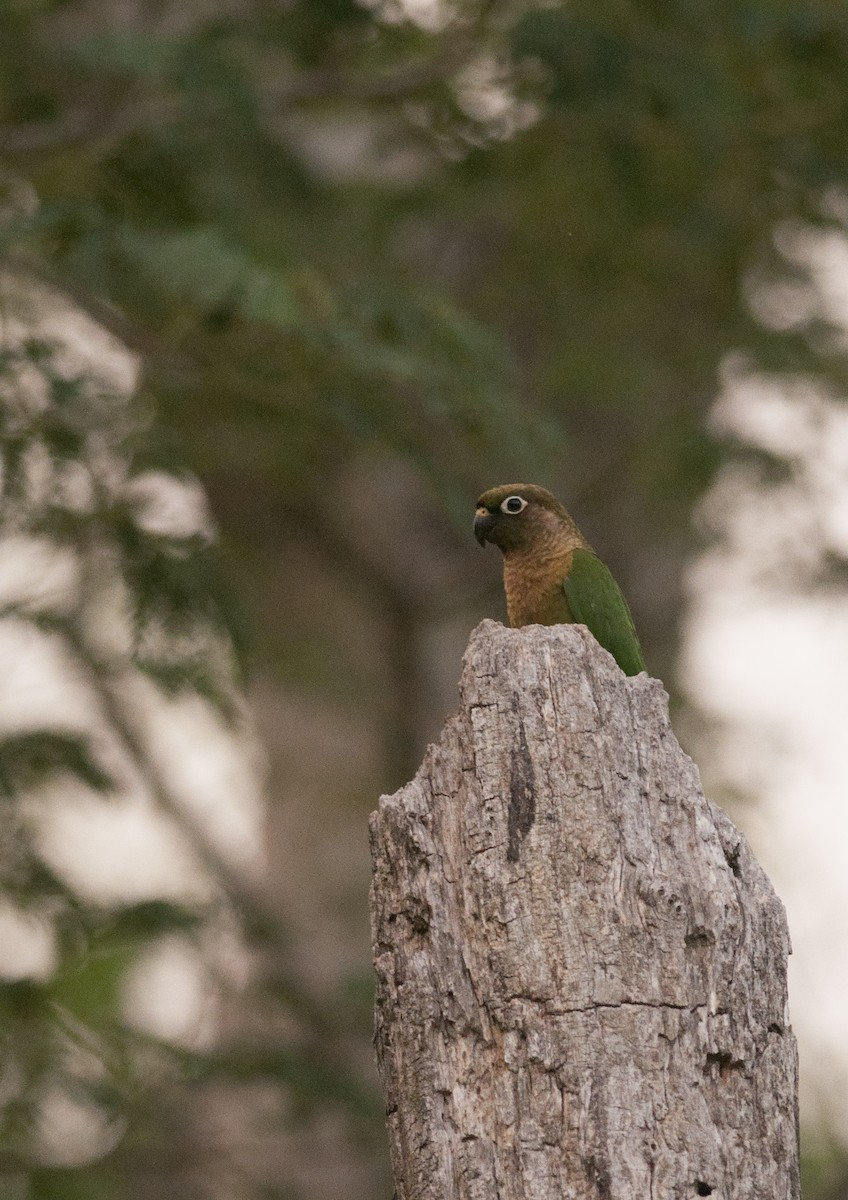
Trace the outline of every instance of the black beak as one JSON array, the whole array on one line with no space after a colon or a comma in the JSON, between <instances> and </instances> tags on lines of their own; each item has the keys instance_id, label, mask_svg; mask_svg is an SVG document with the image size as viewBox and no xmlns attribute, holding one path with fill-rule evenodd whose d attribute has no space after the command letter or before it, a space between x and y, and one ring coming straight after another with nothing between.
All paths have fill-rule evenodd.
<instances>
[{"instance_id":1,"label":"black beak","mask_svg":"<svg viewBox=\"0 0 848 1200\"><path fill-rule=\"evenodd\" d=\"M476 516L474 522L474 535L481 547L484 547L495 521L495 519L490 512L485 514Z\"/></svg>"}]
</instances>

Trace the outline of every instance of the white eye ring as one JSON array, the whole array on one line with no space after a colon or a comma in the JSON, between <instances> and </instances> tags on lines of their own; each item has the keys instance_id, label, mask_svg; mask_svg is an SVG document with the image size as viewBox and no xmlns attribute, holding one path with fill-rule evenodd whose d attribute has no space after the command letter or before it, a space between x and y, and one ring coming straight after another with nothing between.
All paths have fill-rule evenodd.
<instances>
[{"instance_id":1,"label":"white eye ring","mask_svg":"<svg viewBox=\"0 0 848 1200\"><path fill-rule=\"evenodd\" d=\"M524 510L527 506L527 501L516 495L508 497L502 501L500 508L503 513L510 515L516 515Z\"/></svg>"}]
</instances>

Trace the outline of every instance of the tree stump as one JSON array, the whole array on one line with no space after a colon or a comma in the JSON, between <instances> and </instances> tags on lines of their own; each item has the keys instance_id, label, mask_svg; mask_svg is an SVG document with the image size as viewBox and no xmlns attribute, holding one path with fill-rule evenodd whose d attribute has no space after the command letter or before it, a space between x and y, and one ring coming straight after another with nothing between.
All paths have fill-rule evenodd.
<instances>
[{"instance_id":1,"label":"tree stump","mask_svg":"<svg viewBox=\"0 0 848 1200\"><path fill-rule=\"evenodd\" d=\"M798 1200L797 1046L788 1023L786 971L789 942L783 906L739 831L701 791L697 769L673 737L663 687L645 674L628 679L582 625L512 629L484 620L471 637L461 684L461 709L429 749L417 776L372 814L372 927L377 980L376 1048L385 1093L396 1200L690 1200Z\"/></svg>"}]
</instances>

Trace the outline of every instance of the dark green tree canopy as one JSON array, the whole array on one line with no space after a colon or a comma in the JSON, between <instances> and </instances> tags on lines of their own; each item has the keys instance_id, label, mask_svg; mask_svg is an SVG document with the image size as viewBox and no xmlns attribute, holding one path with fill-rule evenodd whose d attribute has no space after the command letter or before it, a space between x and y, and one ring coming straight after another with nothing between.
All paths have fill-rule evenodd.
<instances>
[{"instance_id":1,"label":"dark green tree canopy","mask_svg":"<svg viewBox=\"0 0 848 1200\"><path fill-rule=\"evenodd\" d=\"M101 698L103 719L161 808L176 813L166 780L115 697L116 679L141 678L164 700L189 695L240 730L244 666L261 675L274 747L269 815L270 881L298 877L299 850L282 857L286 814L302 793L328 831L311 875L333 886L335 855L361 826L375 794L407 777L445 708L467 630L476 618L501 612L496 571L484 577L471 536L474 497L504 478L548 485L566 504L631 601L649 665L671 685L684 568L696 544L691 512L734 449L711 432L706 419L729 355L757 370L815 379L837 396L846 384L845 352L799 247L812 228L844 236L848 211L848 9L827 0L452 0L10 0L0 5L0 403L3 536L23 536L77 557L94 592L108 578L121 590L132 631L117 661L90 644L84 604L0 610L63 644ZM97 741L75 725L0 731L0 786L12 831L0 848L4 894L57 930L57 968L48 979L1 984L0 1003L20 1085L0 1115L0 1168L25 1200L151 1196L197 1197L205 1185L200 1113L214 1112L219 1090L266 1129L268 1094L279 1100L279 1132L329 1109L345 1114L344 1135L371 1164L362 1195L378 1191L365 967L316 970L338 989L306 986L293 913L252 891L195 825L187 832L217 888L211 908L154 899L139 905L94 906L49 866L24 818L32 796L48 785L86 789L105 803L121 788ZM205 954L224 911L259 964L228 1038L198 1054L143 1037L123 1020L120 995L131 966L152 941L174 933ZM84 309L137 356L139 383L133 393L64 362L61 344L32 333L32 301ZM65 1170L38 1157L38 1112L57 1079L130 1132L84 1168ZM161 478L208 493L217 524L164 534L145 514L145 488ZM364 927L361 880L327 902L349 948ZM244 1197L296 1194L258 1160L237 1182ZM792 460L755 452L745 468L767 490L793 472ZM804 582L841 579L845 558L824 549ZM219 1145L214 1169L236 1169Z\"/></svg>"}]
</instances>

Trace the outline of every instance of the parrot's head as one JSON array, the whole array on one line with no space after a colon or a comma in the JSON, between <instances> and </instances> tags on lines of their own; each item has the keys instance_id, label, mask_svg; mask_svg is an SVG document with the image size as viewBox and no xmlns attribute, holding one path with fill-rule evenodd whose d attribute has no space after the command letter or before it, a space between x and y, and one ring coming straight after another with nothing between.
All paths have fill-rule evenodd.
<instances>
[{"instance_id":1,"label":"parrot's head","mask_svg":"<svg viewBox=\"0 0 848 1200\"><path fill-rule=\"evenodd\" d=\"M535 485L518 483L498 486L483 493L477 501L473 533L482 547L488 541L499 547L504 554L517 550L532 549L537 543L549 543L571 523L564 508L548 490Z\"/></svg>"}]
</instances>

